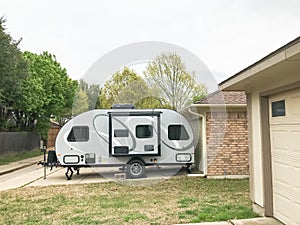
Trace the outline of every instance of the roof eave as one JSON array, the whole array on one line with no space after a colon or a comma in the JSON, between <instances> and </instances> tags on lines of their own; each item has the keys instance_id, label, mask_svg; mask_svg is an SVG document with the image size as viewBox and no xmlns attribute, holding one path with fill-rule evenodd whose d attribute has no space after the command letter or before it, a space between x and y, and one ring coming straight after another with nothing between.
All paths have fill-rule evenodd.
<instances>
[{"instance_id":1,"label":"roof eave","mask_svg":"<svg viewBox=\"0 0 300 225\"><path fill-rule=\"evenodd\" d=\"M297 38L271 53L253 64L249 66L237 73L227 79L223 81L219 84L219 90L241 90L239 91L245 90L242 88L238 88L241 86L237 84L243 83L243 82L247 79L251 77L261 71L264 70L269 67L285 60L298 52L299 52L300 46L300 36Z\"/></svg>"}]
</instances>

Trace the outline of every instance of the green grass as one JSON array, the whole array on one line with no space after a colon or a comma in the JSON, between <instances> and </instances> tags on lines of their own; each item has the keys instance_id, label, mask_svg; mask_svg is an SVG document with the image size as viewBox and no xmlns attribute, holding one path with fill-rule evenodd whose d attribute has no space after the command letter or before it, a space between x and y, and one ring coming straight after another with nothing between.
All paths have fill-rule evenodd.
<instances>
[{"instance_id":1,"label":"green grass","mask_svg":"<svg viewBox=\"0 0 300 225\"><path fill-rule=\"evenodd\" d=\"M207 221L226 221L230 219L238 219L256 217L257 215L252 212L251 202L249 198L249 188L247 179L239 180L211 180L202 178L181 176L172 178L153 184L141 186L127 185L120 183L111 182L94 184L68 185L41 187L26 187L0 192L0 224L119 224L159 224L192 223Z\"/></svg>"},{"instance_id":2,"label":"green grass","mask_svg":"<svg viewBox=\"0 0 300 225\"><path fill-rule=\"evenodd\" d=\"M3 165L18 161L29 158L38 156L42 156L44 154L39 150L33 150L33 151L21 153L14 155L1 156L0 161L0 165Z\"/></svg>"}]
</instances>

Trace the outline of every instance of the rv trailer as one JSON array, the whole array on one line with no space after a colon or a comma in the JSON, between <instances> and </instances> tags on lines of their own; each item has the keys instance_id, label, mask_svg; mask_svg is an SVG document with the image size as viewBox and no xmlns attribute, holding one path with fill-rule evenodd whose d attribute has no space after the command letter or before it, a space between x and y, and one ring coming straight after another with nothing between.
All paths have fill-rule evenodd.
<instances>
[{"instance_id":1,"label":"rv trailer","mask_svg":"<svg viewBox=\"0 0 300 225\"><path fill-rule=\"evenodd\" d=\"M56 139L55 149L57 158L61 166L67 167L66 178L71 179L73 172L72 168L79 173L79 168L84 167L117 166L121 166L126 172L126 176L130 178L139 178L145 176L146 166L155 165L186 165L188 169L194 162L194 136L192 128L186 118L176 111L164 109L135 109L123 107L115 107L111 109L99 109L85 112L75 117L65 124L60 131Z\"/></svg>"}]
</instances>

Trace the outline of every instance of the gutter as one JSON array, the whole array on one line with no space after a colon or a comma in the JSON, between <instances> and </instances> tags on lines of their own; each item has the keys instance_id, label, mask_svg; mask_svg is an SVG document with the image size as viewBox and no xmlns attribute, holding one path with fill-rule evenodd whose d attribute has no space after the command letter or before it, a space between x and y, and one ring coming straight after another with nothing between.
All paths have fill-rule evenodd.
<instances>
[{"instance_id":1,"label":"gutter","mask_svg":"<svg viewBox=\"0 0 300 225\"><path fill-rule=\"evenodd\" d=\"M191 104L190 108L191 107L220 107L233 108L237 107L235 108L242 107L247 107L247 104Z\"/></svg>"}]
</instances>

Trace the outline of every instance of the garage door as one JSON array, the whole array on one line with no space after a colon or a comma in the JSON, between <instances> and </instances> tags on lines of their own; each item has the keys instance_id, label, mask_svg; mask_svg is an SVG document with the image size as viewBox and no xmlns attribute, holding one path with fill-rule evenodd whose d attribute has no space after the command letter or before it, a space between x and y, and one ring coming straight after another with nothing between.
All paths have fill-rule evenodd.
<instances>
[{"instance_id":1,"label":"garage door","mask_svg":"<svg viewBox=\"0 0 300 225\"><path fill-rule=\"evenodd\" d=\"M289 225L300 225L300 89L291 91L272 96L269 98L270 114L270 126L272 166L273 196L274 217Z\"/></svg>"}]
</instances>

